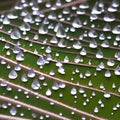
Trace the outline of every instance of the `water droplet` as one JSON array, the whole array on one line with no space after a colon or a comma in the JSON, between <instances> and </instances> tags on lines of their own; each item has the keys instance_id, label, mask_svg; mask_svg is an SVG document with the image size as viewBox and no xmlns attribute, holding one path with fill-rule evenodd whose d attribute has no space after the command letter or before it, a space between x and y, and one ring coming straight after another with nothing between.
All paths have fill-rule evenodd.
<instances>
[{"instance_id":1,"label":"water droplet","mask_svg":"<svg viewBox=\"0 0 120 120\"><path fill-rule=\"evenodd\" d=\"M41 23L41 25L38 32L40 33L38 34L47 34L48 32L48 28L47 24Z\"/></svg>"},{"instance_id":2,"label":"water droplet","mask_svg":"<svg viewBox=\"0 0 120 120\"><path fill-rule=\"evenodd\" d=\"M57 17L56 16L55 12L53 11L52 10L48 16L48 19L55 20L56 20Z\"/></svg>"},{"instance_id":3,"label":"water droplet","mask_svg":"<svg viewBox=\"0 0 120 120\"><path fill-rule=\"evenodd\" d=\"M88 83L88 86L92 86L93 85L91 79Z\"/></svg>"},{"instance_id":4,"label":"water droplet","mask_svg":"<svg viewBox=\"0 0 120 120\"><path fill-rule=\"evenodd\" d=\"M17 71L20 71L21 69L20 65L17 63L14 68L16 72Z\"/></svg>"},{"instance_id":5,"label":"water droplet","mask_svg":"<svg viewBox=\"0 0 120 120\"><path fill-rule=\"evenodd\" d=\"M31 87L32 89L37 90L40 88L40 84L38 80L36 79L32 82Z\"/></svg>"},{"instance_id":6,"label":"water droplet","mask_svg":"<svg viewBox=\"0 0 120 120\"><path fill-rule=\"evenodd\" d=\"M113 90L114 89L116 88L116 84L114 82L112 85Z\"/></svg>"},{"instance_id":7,"label":"water droplet","mask_svg":"<svg viewBox=\"0 0 120 120\"><path fill-rule=\"evenodd\" d=\"M88 34L89 37L92 38L96 38L98 35L96 31L96 30L91 29Z\"/></svg>"},{"instance_id":8,"label":"water droplet","mask_svg":"<svg viewBox=\"0 0 120 120\"><path fill-rule=\"evenodd\" d=\"M30 78L34 78L35 77L35 73L33 69L31 68L28 72L27 76Z\"/></svg>"},{"instance_id":9,"label":"water droplet","mask_svg":"<svg viewBox=\"0 0 120 120\"><path fill-rule=\"evenodd\" d=\"M52 87L53 90L58 90L59 88L59 84L56 82L55 82Z\"/></svg>"},{"instance_id":10,"label":"water droplet","mask_svg":"<svg viewBox=\"0 0 120 120\"><path fill-rule=\"evenodd\" d=\"M67 46L66 40L62 39L61 38L58 44L58 48L59 47L63 48Z\"/></svg>"},{"instance_id":11,"label":"water droplet","mask_svg":"<svg viewBox=\"0 0 120 120\"><path fill-rule=\"evenodd\" d=\"M92 14L91 13L90 18L91 21L99 19L97 18L99 17L95 14Z\"/></svg>"},{"instance_id":12,"label":"water droplet","mask_svg":"<svg viewBox=\"0 0 120 120\"><path fill-rule=\"evenodd\" d=\"M19 61L24 61L24 55L21 50L16 56L16 60Z\"/></svg>"},{"instance_id":13,"label":"water droplet","mask_svg":"<svg viewBox=\"0 0 120 120\"><path fill-rule=\"evenodd\" d=\"M115 21L115 17L113 13L107 12L109 13L106 13L103 19L105 19L103 20L107 22L111 22Z\"/></svg>"},{"instance_id":14,"label":"water droplet","mask_svg":"<svg viewBox=\"0 0 120 120\"><path fill-rule=\"evenodd\" d=\"M81 52L80 50L80 55L85 56L87 55L87 51L84 49L86 48L82 48Z\"/></svg>"},{"instance_id":15,"label":"water droplet","mask_svg":"<svg viewBox=\"0 0 120 120\"><path fill-rule=\"evenodd\" d=\"M98 104L102 105L100 104L102 104L102 100L100 99L98 102Z\"/></svg>"},{"instance_id":16,"label":"water droplet","mask_svg":"<svg viewBox=\"0 0 120 120\"><path fill-rule=\"evenodd\" d=\"M65 56L64 61L66 63L70 62L69 61L69 57L67 56Z\"/></svg>"},{"instance_id":17,"label":"water droplet","mask_svg":"<svg viewBox=\"0 0 120 120\"><path fill-rule=\"evenodd\" d=\"M40 74L42 75L39 75L39 80L44 80L45 79L44 75Z\"/></svg>"},{"instance_id":18,"label":"water droplet","mask_svg":"<svg viewBox=\"0 0 120 120\"><path fill-rule=\"evenodd\" d=\"M12 11L14 12L11 12L6 16L10 19L17 19L18 18L18 14L14 13L17 11Z\"/></svg>"},{"instance_id":19,"label":"water droplet","mask_svg":"<svg viewBox=\"0 0 120 120\"><path fill-rule=\"evenodd\" d=\"M31 28L30 27L29 23L25 22L24 21L20 27L19 27L21 31L30 31Z\"/></svg>"},{"instance_id":20,"label":"water droplet","mask_svg":"<svg viewBox=\"0 0 120 120\"><path fill-rule=\"evenodd\" d=\"M98 107L95 107L94 110L95 113L98 113L99 111Z\"/></svg>"},{"instance_id":21,"label":"water droplet","mask_svg":"<svg viewBox=\"0 0 120 120\"><path fill-rule=\"evenodd\" d=\"M16 79L18 76L17 72L14 70L12 70L9 74L9 76L8 74L9 79Z\"/></svg>"},{"instance_id":22,"label":"water droplet","mask_svg":"<svg viewBox=\"0 0 120 120\"><path fill-rule=\"evenodd\" d=\"M45 61L43 57L39 57L39 59L37 61L37 65L43 66L45 63Z\"/></svg>"},{"instance_id":23,"label":"water droplet","mask_svg":"<svg viewBox=\"0 0 120 120\"><path fill-rule=\"evenodd\" d=\"M46 96L51 96L52 94L52 92L49 88L46 92Z\"/></svg>"},{"instance_id":24,"label":"water droplet","mask_svg":"<svg viewBox=\"0 0 120 120\"><path fill-rule=\"evenodd\" d=\"M112 31L113 34L120 34L120 25L118 25L114 27Z\"/></svg>"},{"instance_id":25,"label":"water droplet","mask_svg":"<svg viewBox=\"0 0 120 120\"><path fill-rule=\"evenodd\" d=\"M100 85L100 89L104 89L103 90L105 89L104 84L101 83Z\"/></svg>"},{"instance_id":26,"label":"water droplet","mask_svg":"<svg viewBox=\"0 0 120 120\"><path fill-rule=\"evenodd\" d=\"M5 80L1 80L3 81L0 83L0 86L5 87L7 86L7 84Z\"/></svg>"},{"instance_id":27,"label":"water droplet","mask_svg":"<svg viewBox=\"0 0 120 120\"><path fill-rule=\"evenodd\" d=\"M111 74L109 70L108 69L105 73L105 77L111 77Z\"/></svg>"},{"instance_id":28,"label":"water droplet","mask_svg":"<svg viewBox=\"0 0 120 120\"><path fill-rule=\"evenodd\" d=\"M114 59L113 61L110 57L107 62L107 65L111 67L112 66L116 65L115 64Z\"/></svg>"},{"instance_id":29,"label":"water droplet","mask_svg":"<svg viewBox=\"0 0 120 120\"><path fill-rule=\"evenodd\" d=\"M56 36L60 38L65 38L66 37L66 33L64 28L62 24L60 24L62 23L58 24L58 27L56 32Z\"/></svg>"},{"instance_id":30,"label":"water droplet","mask_svg":"<svg viewBox=\"0 0 120 120\"><path fill-rule=\"evenodd\" d=\"M45 5L48 9L49 8L51 7L51 2L49 1L47 1Z\"/></svg>"},{"instance_id":31,"label":"water droplet","mask_svg":"<svg viewBox=\"0 0 120 120\"><path fill-rule=\"evenodd\" d=\"M45 51L47 53L51 53L51 48L52 47L48 46Z\"/></svg>"},{"instance_id":32,"label":"water droplet","mask_svg":"<svg viewBox=\"0 0 120 120\"><path fill-rule=\"evenodd\" d=\"M65 7L62 12L64 13L62 14L70 14L70 10L69 7Z\"/></svg>"},{"instance_id":33,"label":"water droplet","mask_svg":"<svg viewBox=\"0 0 120 120\"><path fill-rule=\"evenodd\" d=\"M10 21L7 16L3 19L3 24L7 25L10 24Z\"/></svg>"},{"instance_id":34,"label":"water droplet","mask_svg":"<svg viewBox=\"0 0 120 120\"><path fill-rule=\"evenodd\" d=\"M49 74L52 76L56 75L55 74L55 71L52 69Z\"/></svg>"},{"instance_id":35,"label":"water droplet","mask_svg":"<svg viewBox=\"0 0 120 120\"><path fill-rule=\"evenodd\" d=\"M113 107L113 111L116 111L117 109L117 107Z\"/></svg>"},{"instance_id":36,"label":"water droplet","mask_svg":"<svg viewBox=\"0 0 120 120\"><path fill-rule=\"evenodd\" d=\"M80 19L78 17L76 18L75 18L72 24L73 27L76 28L81 28L82 27L82 23Z\"/></svg>"},{"instance_id":37,"label":"water droplet","mask_svg":"<svg viewBox=\"0 0 120 120\"><path fill-rule=\"evenodd\" d=\"M96 54L96 58L100 59L103 58L103 53L100 49Z\"/></svg>"},{"instance_id":38,"label":"water droplet","mask_svg":"<svg viewBox=\"0 0 120 120\"><path fill-rule=\"evenodd\" d=\"M119 0L113 0L112 2L112 6L115 7L119 7L120 3L119 4Z\"/></svg>"},{"instance_id":39,"label":"water droplet","mask_svg":"<svg viewBox=\"0 0 120 120\"><path fill-rule=\"evenodd\" d=\"M75 41L73 45L73 48L76 49L81 49L82 47L82 45L80 41Z\"/></svg>"},{"instance_id":40,"label":"water droplet","mask_svg":"<svg viewBox=\"0 0 120 120\"><path fill-rule=\"evenodd\" d=\"M7 63L6 60L2 59L1 62L2 65L5 65Z\"/></svg>"},{"instance_id":41,"label":"water droplet","mask_svg":"<svg viewBox=\"0 0 120 120\"><path fill-rule=\"evenodd\" d=\"M76 12L78 16L79 15L84 15L86 13L85 9L78 8ZM85 24L84 23L84 25L85 25Z\"/></svg>"},{"instance_id":42,"label":"water droplet","mask_svg":"<svg viewBox=\"0 0 120 120\"><path fill-rule=\"evenodd\" d=\"M9 106L5 103L4 103L0 106L4 109L7 109L8 107Z\"/></svg>"},{"instance_id":43,"label":"water droplet","mask_svg":"<svg viewBox=\"0 0 120 120\"><path fill-rule=\"evenodd\" d=\"M84 88L79 88L79 93L84 94L82 93L86 93L85 92Z\"/></svg>"},{"instance_id":44,"label":"water droplet","mask_svg":"<svg viewBox=\"0 0 120 120\"><path fill-rule=\"evenodd\" d=\"M14 116L17 114L17 110L13 105L12 108L10 110L10 114Z\"/></svg>"},{"instance_id":45,"label":"water droplet","mask_svg":"<svg viewBox=\"0 0 120 120\"><path fill-rule=\"evenodd\" d=\"M63 67L62 66L58 68L58 72L61 74L65 74L65 71Z\"/></svg>"},{"instance_id":46,"label":"water droplet","mask_svg":"<svg viewBox=\"0 0 120 120\"><path fill-rule=\"evenodd\" d=\"M97 43L95 39L92 39L89 44L89 47L92 48L97 48Z\"/></svg>"},{"instance_id":47,"label":"water droplet","mask_svg":"<svg viewBox=\"0 0 120 120\"><path fill-rule=\"evenodd\" d=\"M23 21L26 22L32 23L33 21L32 15L31 14L27 14L24 18Z\"/></svg>"},{"instance_id":48,"label":"water droplet","mask_svg":"<svg viewBox=\"0 0 120 120\"><path fill-rule=\"evenodd\" d=\"M76 87L75 89L74 87L72 88L70 93L72 94L70 95L76 95L77 93Z\"/></svg>"},{"instance_id":49,"label":"water droplet","mask_svg":"<svg viewBox=\"0 0 120 120\"><path fill-rule=\"evenodd\" d=\"M91 13L92 14L101 14L103 10L102 7L99 6L99 2L97 1L93 7Z\"/></svg>"},{"instance_id":50,"label":"water droplet","mask_svg":"<svg viewBox=\"0 0 120 120\"><path fill-rule=\"evenodd\" d=\"M61 0L56 0L56 6L61 6L62 5Z\"/></svg>"},{"instance_id":51,"label":"water droplet","mask_svg":"<svg viewBox=\"0 0 120 120\"><path fill-rule=\"evenodd\" d=\"M79 63L80 61L80 56L78 54L74 59L75 64L76 63Z\"/></svg>"},{"instance_id":52,"label":"water droplet","mask_svg":"<svg viewBox=\"0 0 120 120\"><path fill-rule=\"evenodd\" d=\"M104 95L105 98L110 98L111 96L112 95L107 92L105 92Z\"/></svg>"},{"instance_id":53,"label":"water droplet","mask_svg":"<svg viewBox=\"0 0 120 120\"><path fill-rule=\"evenodd\" d=\"M66 87L66 84L61 82L60 81L59 88L63 88L62 89Z\"/></svg>"},{"instance_id":54,"label":"water droplet","mask_svg":"<svg viewBox=\"0 0 120 120\"><path fill-rule=\"evenodd\" d=\"M27 82L28 80L26 74L24 73L21 78L22 82Z\"/></svg>"},{"instance_id":55,"label":"water droplet","mask_svg":"<svg viewBox=\"0 0 120 120\"><path fill-rule=\"evenodd\" d=\"M111 31L111 27L107 22L103 28L103 31Z\"/></svg>"},{"instance_id":56,"label":"water droplet","mask_svg":"<svg viewBox=\"0 0 120 120\"><path fill-rule=\"evenodd\" d=\"M90 77L91 76L91 72L87 70L85 74L86 77Z\"/></svg>"},{"instance_id":57,"label":"water droplet","mask_svg":"<svg viewBox=\"0 0 120 120\"><path fill-rule=\"evenodd\" d=\"M112 6L113 5L110 5L107 10L110 12L116 12L117 10L117 8Z\"/></svg>"},{"instance_id":58,"label":"water droplet","mask_svg":"<svg viewBox=\"0 0 120 120\"><path fill-rule=\"evenodd\" d=\"M20 39L21 38L21 34L19 30L16 28L15 27L11 33L10 37L12 38L10 39Z\"/></svg>"},{"instance_id":59,"label":"water droplet","mask_svg":"<svg viewBox=\"0 0 120 120\"><path fill-rule=\"evenodd\" d=\"M101 47L106 48L110 47L109 46L109 42L106 40L104 40L101 45Z\"/></svg>"},{"instance_id":60,"label":"water droplet","mask_svg":"<svg viewBox=\"0 0 120 120\"><path fill-rule=\"evenodd\" d=\"M115 75L120 75L120 66L118 65L115 69L114 71Z\"/></svg>"}]
</instances>

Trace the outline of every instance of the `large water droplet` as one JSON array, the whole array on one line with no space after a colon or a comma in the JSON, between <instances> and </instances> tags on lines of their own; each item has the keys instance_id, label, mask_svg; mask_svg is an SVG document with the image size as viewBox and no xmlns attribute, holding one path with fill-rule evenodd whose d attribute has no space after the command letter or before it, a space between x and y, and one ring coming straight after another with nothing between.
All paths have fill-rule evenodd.
<instances>
[{"instance_id":1,"label":"large water droplet","mask_svg":"<svg viewBox=\"0 0 120 120\"><path fill-rule=\"evenodd\" d=\"M92 48L97 48L97 43L95 39L92 39L89 44L89 47Z\"/></svg>"},{"instance_id":2,"label":"large water droplet","mask_svg":"<svg viewBox=\"0 0 120 120\"><path fill-rule=\"evenodd\" d=\"M70 12L70 11L69 7L65 7L62 12L64 13L62 14L69 14Z\"/></svg>"},{"instance_id":3,"label":"large water droplet","mask_svg":"<svg viewBox=\"0 0 120 120\"><path fill-rule=\"evenodd\" d=\"M59 44L58 42L58 47L59 47L63 48L67 46L66 40L64 39L60 39Z\"/></svg>"},{"instance_id":4,"label":"large water droplet","mask_svg":"<svg viewBox=\"0 0 120 120\"><path fill-rule=\"evenodd\" d=\"M27 82L28 81L27 77L28 76L24 73L21 78L22 82Z\"/></svg>"},{"instance_id":5,"label":"large water droplet","mask_svg":"<svg viewBox=\"0 0 120 120\"><path fill-rule=\"evenodd\" d=\"M110 57L107 62L107 65L110 66L114 66L115 64L114 59L113 61Z\"/></svg>"},{"instance_id":6,"label":"large water droplet","mask_svg":"<svg viewBox=\"0 0 120 120\"><path fill-rule=\"evenodd\" d=\"M111 31L111 27L107 22L103 28L103 31Z\"/></svg>"},{"instance_id":7,"label":"large water droplet","mask_svg":"<svg viewBox=\"0 0 120 120\"><path fill-rule=\"evenodd\" d=\"M16 70L14 71L20 71L21 69L20 65L18 64L16 64L14 69Z\"/></svg>"},{"instance_id":8,"label":"large water droplet","mask_svg":"<svg viewBox=\"0 0 120 120\"><path fill-rule=\"evenodd\" d=\"M37 61L37 65L43 66L45 63L45 61L43 57L39 57L39 59Z\"/></svg>"},{"instance_id":9,"label":"large water droplet","mask_svg":"<svg viewBox=\"0 0 120 120\"><path fill-rule=\"evenodd\" d=\"M110 98L111 96L112 95L107 92L105 92L104 95L105 98Z\"/></svg>"},{"instance_id":10,"label":"large water droplet","mask_svg":"<svg viewBox=\"0 0 120 120\"><path fill-rule=\"evenodd\" d=\"M3 24L7 25L10 24L10 21L7 16L3 19Z\"/></svg>"},{"instance_id":11,"label":"large water droplet","mask_svg":"<svg viewBox=\"0 0 120 120\"><path fill-rule=\"evenodd\" d=\"M113 34L120 34L120 25L118 25L114 27L112 31Z\"/></svg>"},{"instance_id":12,"label":"large water droplet","mask_svg":"<svg viewBox=\"0 0 120 120\"><path fill-rule=\"evenodd\" d=\"M76 87L75 89L74 87L72 88L70 93L72 94L70 95L76 95L77 93Z\"/></svg>"},{"instance_id":13,"label":"large water droplet","mask_svg":"<svg viewBox=\"0 0 120 120\"><path fill-rule=\"evenodd\" d=\"M55 44L59 43L58 42L57 38L55 37L53 37L50 41L50 43Z\"/></svg>"},{"instance_id":14,"label":"large water droplet","mask_svg":"<svg viewBox=\"0 0 120 120\"><path fill-rule=\"evenodd\" d=\"M40 27L38 32L40 33L38 34L47 34L48 32L48 28L47 24L42 23Z\"/></svg>"},{"instance_id":15,"label":"large water droplet","mask_svg":"<svg viewBox=\"0 0 120 120\"><path fill-rule=\"evenodd\" d=\"M18 76L17 72L14 70L13 70L9 73L8 77L11 79L16 79Z\"/></svg>"},{"instance_id":16,"label":"large water droplet","mask_svg":"<svg viewBox=\"0 0 120 120\"><path fill-rule=\"evenodd\" d=\"M10 37L12 38L10 39L20 39L21 38L21 34L19 30L16 28L15 27L11 33Z\"/></svg>"},{"instance_id":17,"label":"large water droplet","mask_svg":"<svg viewBox=\"0 0 120 120\"><path fill-rule=\"evenodd\" d=\"M66 84L62 82L61 83L60 81L59 88L63 88L62 89L66 87Z\"/></svg>"},{"instance_id":18,"label":"large water droplet","mask_svg":"<svg viewBox=\"0 0 120 120\"><path fill-rule=\"evenodd\" d=\"M82 48L81 52L80 50L80 55L85 56L87 55L87 51L84 49L86 48Z\"/></svg>"},{"instance_id":19,"label":"large water droplet","mask_svg":"<svg viewBox=\"0 0 120 120\"><path fill-rule=\"evenodd\" d=\"M49 88L46 92L46 96L51 96L52 94L52 92Z\"/></svg>"},{"instance_id":20,"label":"large water droplet","mask_svg":"<svg viewBox=\"0 0 120 120\"><path fill-rule=\"evenodd\" d=\"M106 40L104 40L101 45L103 48L108 48L109 46L109 42Z\"/></svg>"},{"instance_id":21,"label":"large water droplet","mask_svg":"<svg viewBox=\"0 0 120 120\"><path fill-rule=\"evenodd\" d=\"M23 22L21 26L19 27L21 31L30 31L30 26L27 22Z\"/></svg>"},{"instance_id":22,"label":"large water droplet","mask_svg":"<svg viewBox=\"0 0 120 120\"><path fill-rule=\"evenodd\" d=\"M111 22L115 21L115 17L113 13L106 13L104 17L104 21L109 22Z\"/></svg>"},{"instance_id":23,"label":"large water droplet","mask_svg":"<svg viewBox=\"0 0 120 120\"><path fill-rule=\"evenodd\" d=\"M82 23L80 19L78 17L76 18L75 18L72 24L73 27L76 28L81 28L82 27Z\"/></svg>"},{"instance_id":24,"label":"large water droplet","mask_svg":"<svg viewBox=\"0 0 120 120\"><path fill-rule=\"evenodd\" d=\"M28 14L24 17L23 21L26 22L32 23L33 21L33 19L31 15L29 14Z\"/></svg>"},{"instance_id":25,"label":"large water droplet","mask_svg":"<svg viewBox=\"0 0 120 120\"><path fill-rule=\"evenodd\" d=\"M111 77L111 74L109 70L108 69L105 73L105 77L108 77L106 78Z\"/></svg>"},{"instance_id":26,"label":"large water droplet","mask_svg":"<svg viewBox=\"0 0 120 120\"><path fill-rule=\"evenodd\" d=\"M76 41L75 43L74 41L73 48L77 49L81 49L82 47L82 45L80 41Z\"/></svg>"},{"instance_id":27,"label":"large water droplet","mask_svg":"<svg viewBox=\"0 0 120 120\"><path fill-rule=\"evenodd\" d=\"M65 71L63 67L59 67L58 70L59 73L61 74L65 74Z\"/></svg>"},{"instance_id":28,"label":"large water droplet","mask_svg":"<svg viewBox=\"0 0 120 120\"><path fill-rule=\"evenodd\" d=\"M55 82L52 87L53 90L58 90L59 88L59 84L56 82Z\"/></svg>"},{"instance_id":29,"label":"large water droplet","mask_svg":"<svg viewBox=\"0 0 120 120\"><path fill-rule=\"evenodd\" d=\"M64 28L62 24L59 24L56 34L57 37L61 38L65 38L66 37L66 33Z\"/></svg>"},{"instance_id":30,"label":"large water droplet","mask_svg":"<svg viewBox=\"0 0 120 120\"><path fill-rule=\"evenodd\" d=\"M10 114L14 116L17 114L17 110L13 105L12 108L10 110Z\"/></svg>"},{"instance_id":31,"label":"large water droplet","mask_svg":"<svg viewBox=\"0 0 120 120\"><path fill-rule=\"evenodd\" d=\"M27 76L30 78L34 78L35 77L35 73L33 69L31 68L28 72Z\"/></svg>"},{"instance_id":32,"label":"large water droplet","mask_svg":"<svg viewBox=\"0 0 120 120\"><path fill-rule=\"evenodd\" d=\"M92 38L96 38L98 35L96 31L97 30L90 30L88 34L88 36Z\"/></svg>"},{"instance_id":33,"label":"large water droplet","mask_svg":"<svg viewBox=\"0 0 120 120\"><path fill-rule=\"evenodd\" d=\"M100 49L96 54L96 58L100 59L103 58L103 53Z\"/></svg>"},{"instance_id":34,"label":"large water droplet","mask_svg":"<svg viewBox=\"0 0 120 120\"><path fill-rule=\"evenodd\" d=\"M36 78L32 83L31 85L32 89L37 90L40 88L40 84L38 80Z\"/></svg>"},{"instance_id":35,"label":"large water droplet","mask_svg":"<svg viewBox=\"0 0 120 120\"><path fill-rule=\"evenodd\" d=\"M24 61L24 55L21 50L16 56L16 60L19 61Z\"/></svg>"},{"instance_id":36,"label":"large water droplet","mask_svg":"<svg viewBox=\"0 0 120 120\"><path fill-rule=\"evenodd\" d=\"M101 9L103 8L99 6L99 2L97 1L93 7L91 13L92 14L101 14L103 9Z\"/></svg>"}]
</instances>

